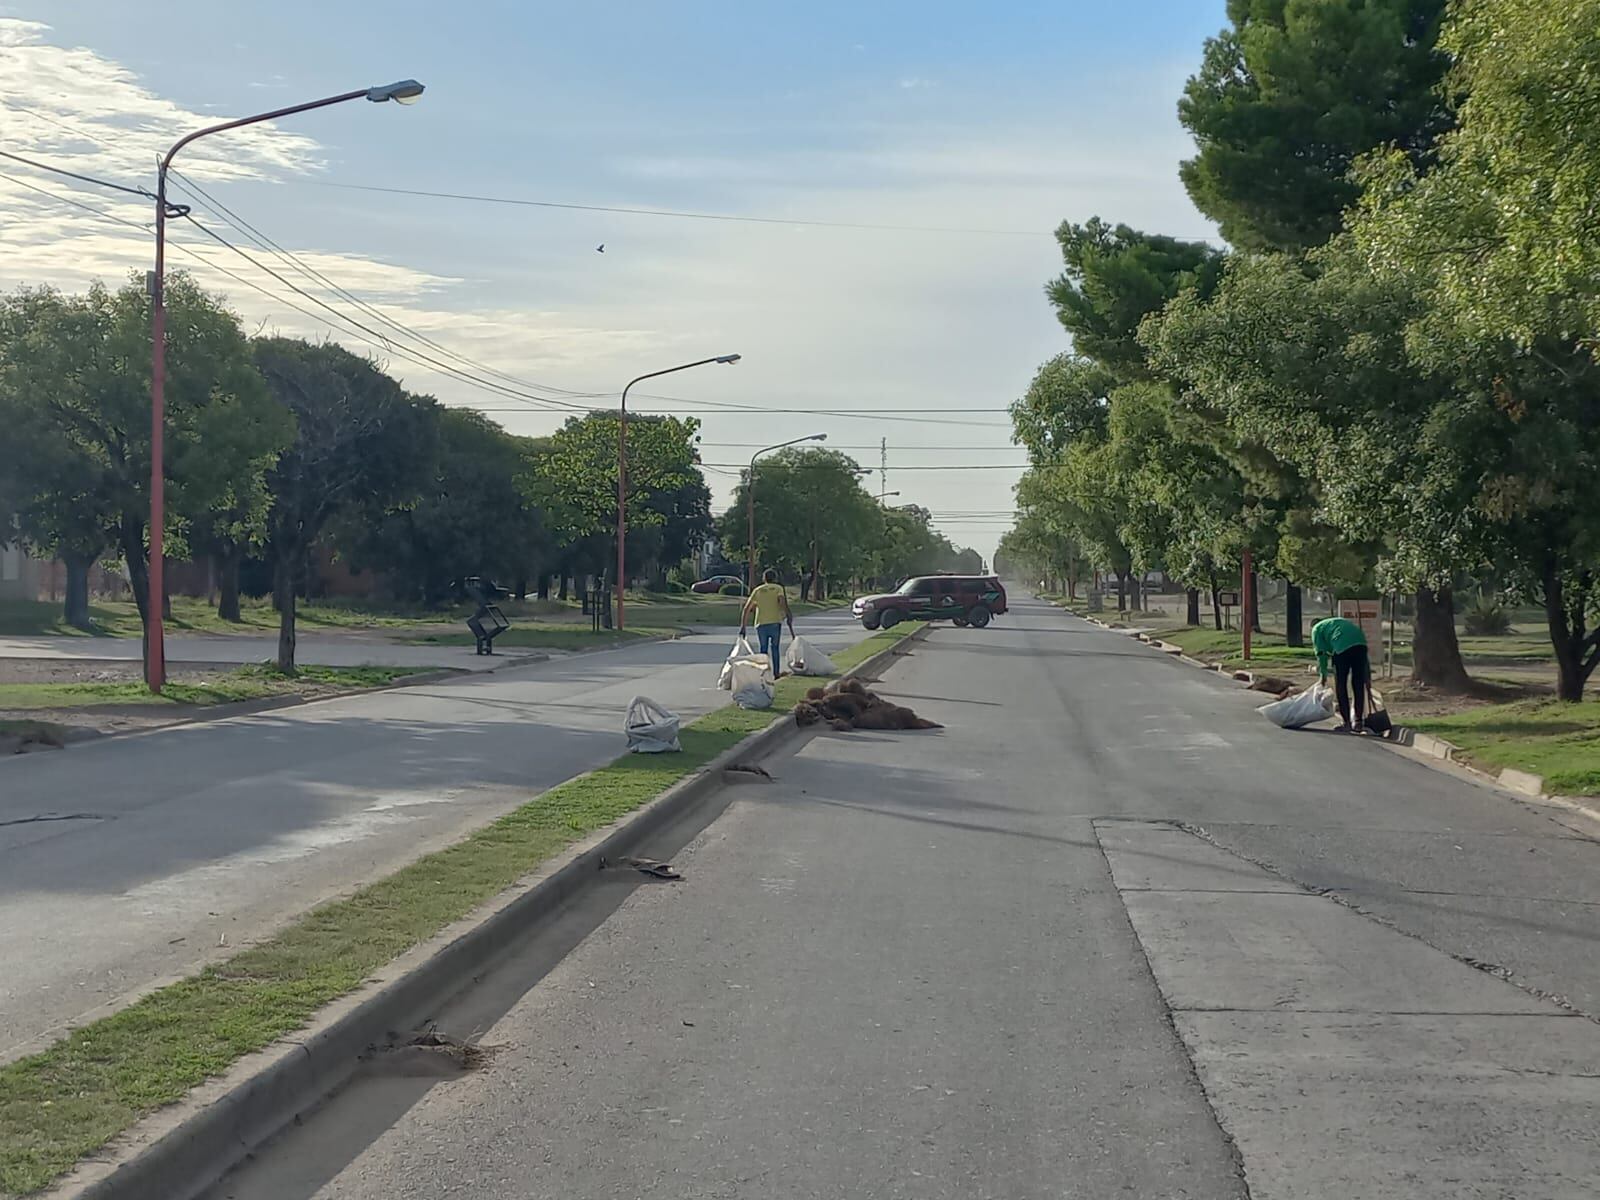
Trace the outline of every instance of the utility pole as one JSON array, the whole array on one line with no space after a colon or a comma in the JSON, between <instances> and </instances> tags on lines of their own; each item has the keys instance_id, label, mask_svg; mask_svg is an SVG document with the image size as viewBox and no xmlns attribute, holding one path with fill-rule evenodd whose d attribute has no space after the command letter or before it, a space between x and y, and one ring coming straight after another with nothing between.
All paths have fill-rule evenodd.
<instances>
[{"instance_id":1,"label":"utility pole","mask_svg":"<svg viewBox=\"0 0 1600 1200\"><path fill-rule=\"evenodd\" d=\"M880 505L887 495L887 440L884 436L880 443Z\"/></svg>"}]
</instances>

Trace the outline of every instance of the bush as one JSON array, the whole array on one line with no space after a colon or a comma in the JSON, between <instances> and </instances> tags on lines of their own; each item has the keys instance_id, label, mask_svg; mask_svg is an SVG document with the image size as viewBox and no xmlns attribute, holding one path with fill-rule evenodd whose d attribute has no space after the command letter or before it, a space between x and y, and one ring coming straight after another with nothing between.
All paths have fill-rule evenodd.
<instances>
[{"instance_id":1,"label":"bush","mask_svg":"<svg viewBox=\"0 0 1600 1200\"><path fill-rule=\"evenodd\" d=\"M1492 637L1505 636L1512 631L1511 613L1497 601L1480 597L1474 606L1465 613L1464 626L1467 635Z\"/></svg>"},{"instance_id":2,"label":"bush","mask_svg":"<svg viewBox=\"0 0 1600 1200\"><path fill-rule=\"evenodd\" d=\"M745 594L742 584L725 584L720 590L720 594L724 596L741 597Z\"/></svg>"},{"instance_id":3,"label":"bush","mask_svg":"<svg viewBox=\"0 0 1600 1200\"><path fill-rule=\"evenodd\" d=\"M669 578L666 584L665 591L668 594L689 594L690 588L684 584L676 580Z\"/></svg>"}]
</instances>

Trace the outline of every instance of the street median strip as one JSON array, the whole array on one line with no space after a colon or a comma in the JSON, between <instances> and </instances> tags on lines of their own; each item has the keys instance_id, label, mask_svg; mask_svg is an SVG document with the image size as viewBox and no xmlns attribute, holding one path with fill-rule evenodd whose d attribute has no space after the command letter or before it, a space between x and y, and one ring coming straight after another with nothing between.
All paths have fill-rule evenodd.
<instances>
[{"instance_id":1,"label":"street median strip","mask_svg":"<svg viewBox=\"0 0 1600 1200\"><path fill-rule=\"evenodd\" d=\"M680 755L623 755L609 765L558 785L465 838L343 898L316 908L271 938L71 1033L41 1052L0 1067L0 1193L22 1196L42 1189L141 1120L252 1053L307 1025L323 1006L353 991L382 966L461 919L576 842L634 811L787 713L816 678L781 679L772 710L718 709L683 728ZM832 657L845 673L914 632L915 626L878 634Z\"/></svg>"}]
</instances>

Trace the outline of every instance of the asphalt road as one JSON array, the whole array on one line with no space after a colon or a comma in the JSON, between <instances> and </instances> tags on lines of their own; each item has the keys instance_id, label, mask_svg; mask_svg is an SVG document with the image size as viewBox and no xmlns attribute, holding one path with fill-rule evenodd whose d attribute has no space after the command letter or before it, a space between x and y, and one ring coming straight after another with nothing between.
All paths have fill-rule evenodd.
<instances>
[{"instance_id":1,"label":"asphalt road","mask_svg":"<svg viewBox=\"0 0 1600 1200\"><path fill-rule=\"evenodd\" d=\"M245 717L75 745L64 751L0 758L0 1062L146 988L228 953L318 903L446 844L556 783L609 761L623 751L622 716L631 697L644 693L689 719L728 701L714 685L732 630L521 666L490 676L342 698ZM805 617L796 625L826 651L866 636L842 611Z\"/></svg>"},{"instance_id":2,"label":"asphalt road","mask_svg":"<svg viewBox=\"0 0 1600 1200\"><path fill-rule=\"evenodd\" d=\"M445 1028L493 1047L484 1069L456 1076L409 1058L380 1066L214 1191L214 1200L592 1197L1108 1197L1285 1200L1578 1200L1600 1176L1600 958L1595 952L1600 852L1587 818L1528 805L1359 739L1276 730L1252 711L1262 697L1037 603L1018 599L1012 615L983 632L939 628L880 687L948 727L939 732L820 734L772 767L777 783L739 786L730 808L677 855L684 883L615 885L442 1017Z\"/></svg>"}]
</instances>

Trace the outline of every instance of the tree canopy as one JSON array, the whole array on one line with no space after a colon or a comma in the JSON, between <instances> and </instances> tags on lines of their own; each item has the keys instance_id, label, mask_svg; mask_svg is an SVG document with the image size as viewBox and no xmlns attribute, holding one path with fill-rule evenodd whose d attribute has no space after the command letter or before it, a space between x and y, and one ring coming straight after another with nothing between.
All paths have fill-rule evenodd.
<instances>
[{"instance_id":1,"label":"tree canopy","mask_svg":"<svg viewBox=\"0 0 1600 1200\"><path fill-rule=\"evenodd\" d=\"M1449 57L1437 41L1447 0L1228 0L1229 27L1206 43L1202 67L1188 82L1178 116L1195 138L1198 153L1179 172L1197 208L1217 221L1226 240L1243 250L1299 251L1323 244L1341 228L1343 214L1357 199L1362 188L1350 173L1359 157L1387 145L1417 167L1429 160L1436 140L1451 122L1441 87Z\"/></svg>"}]
</instances>

